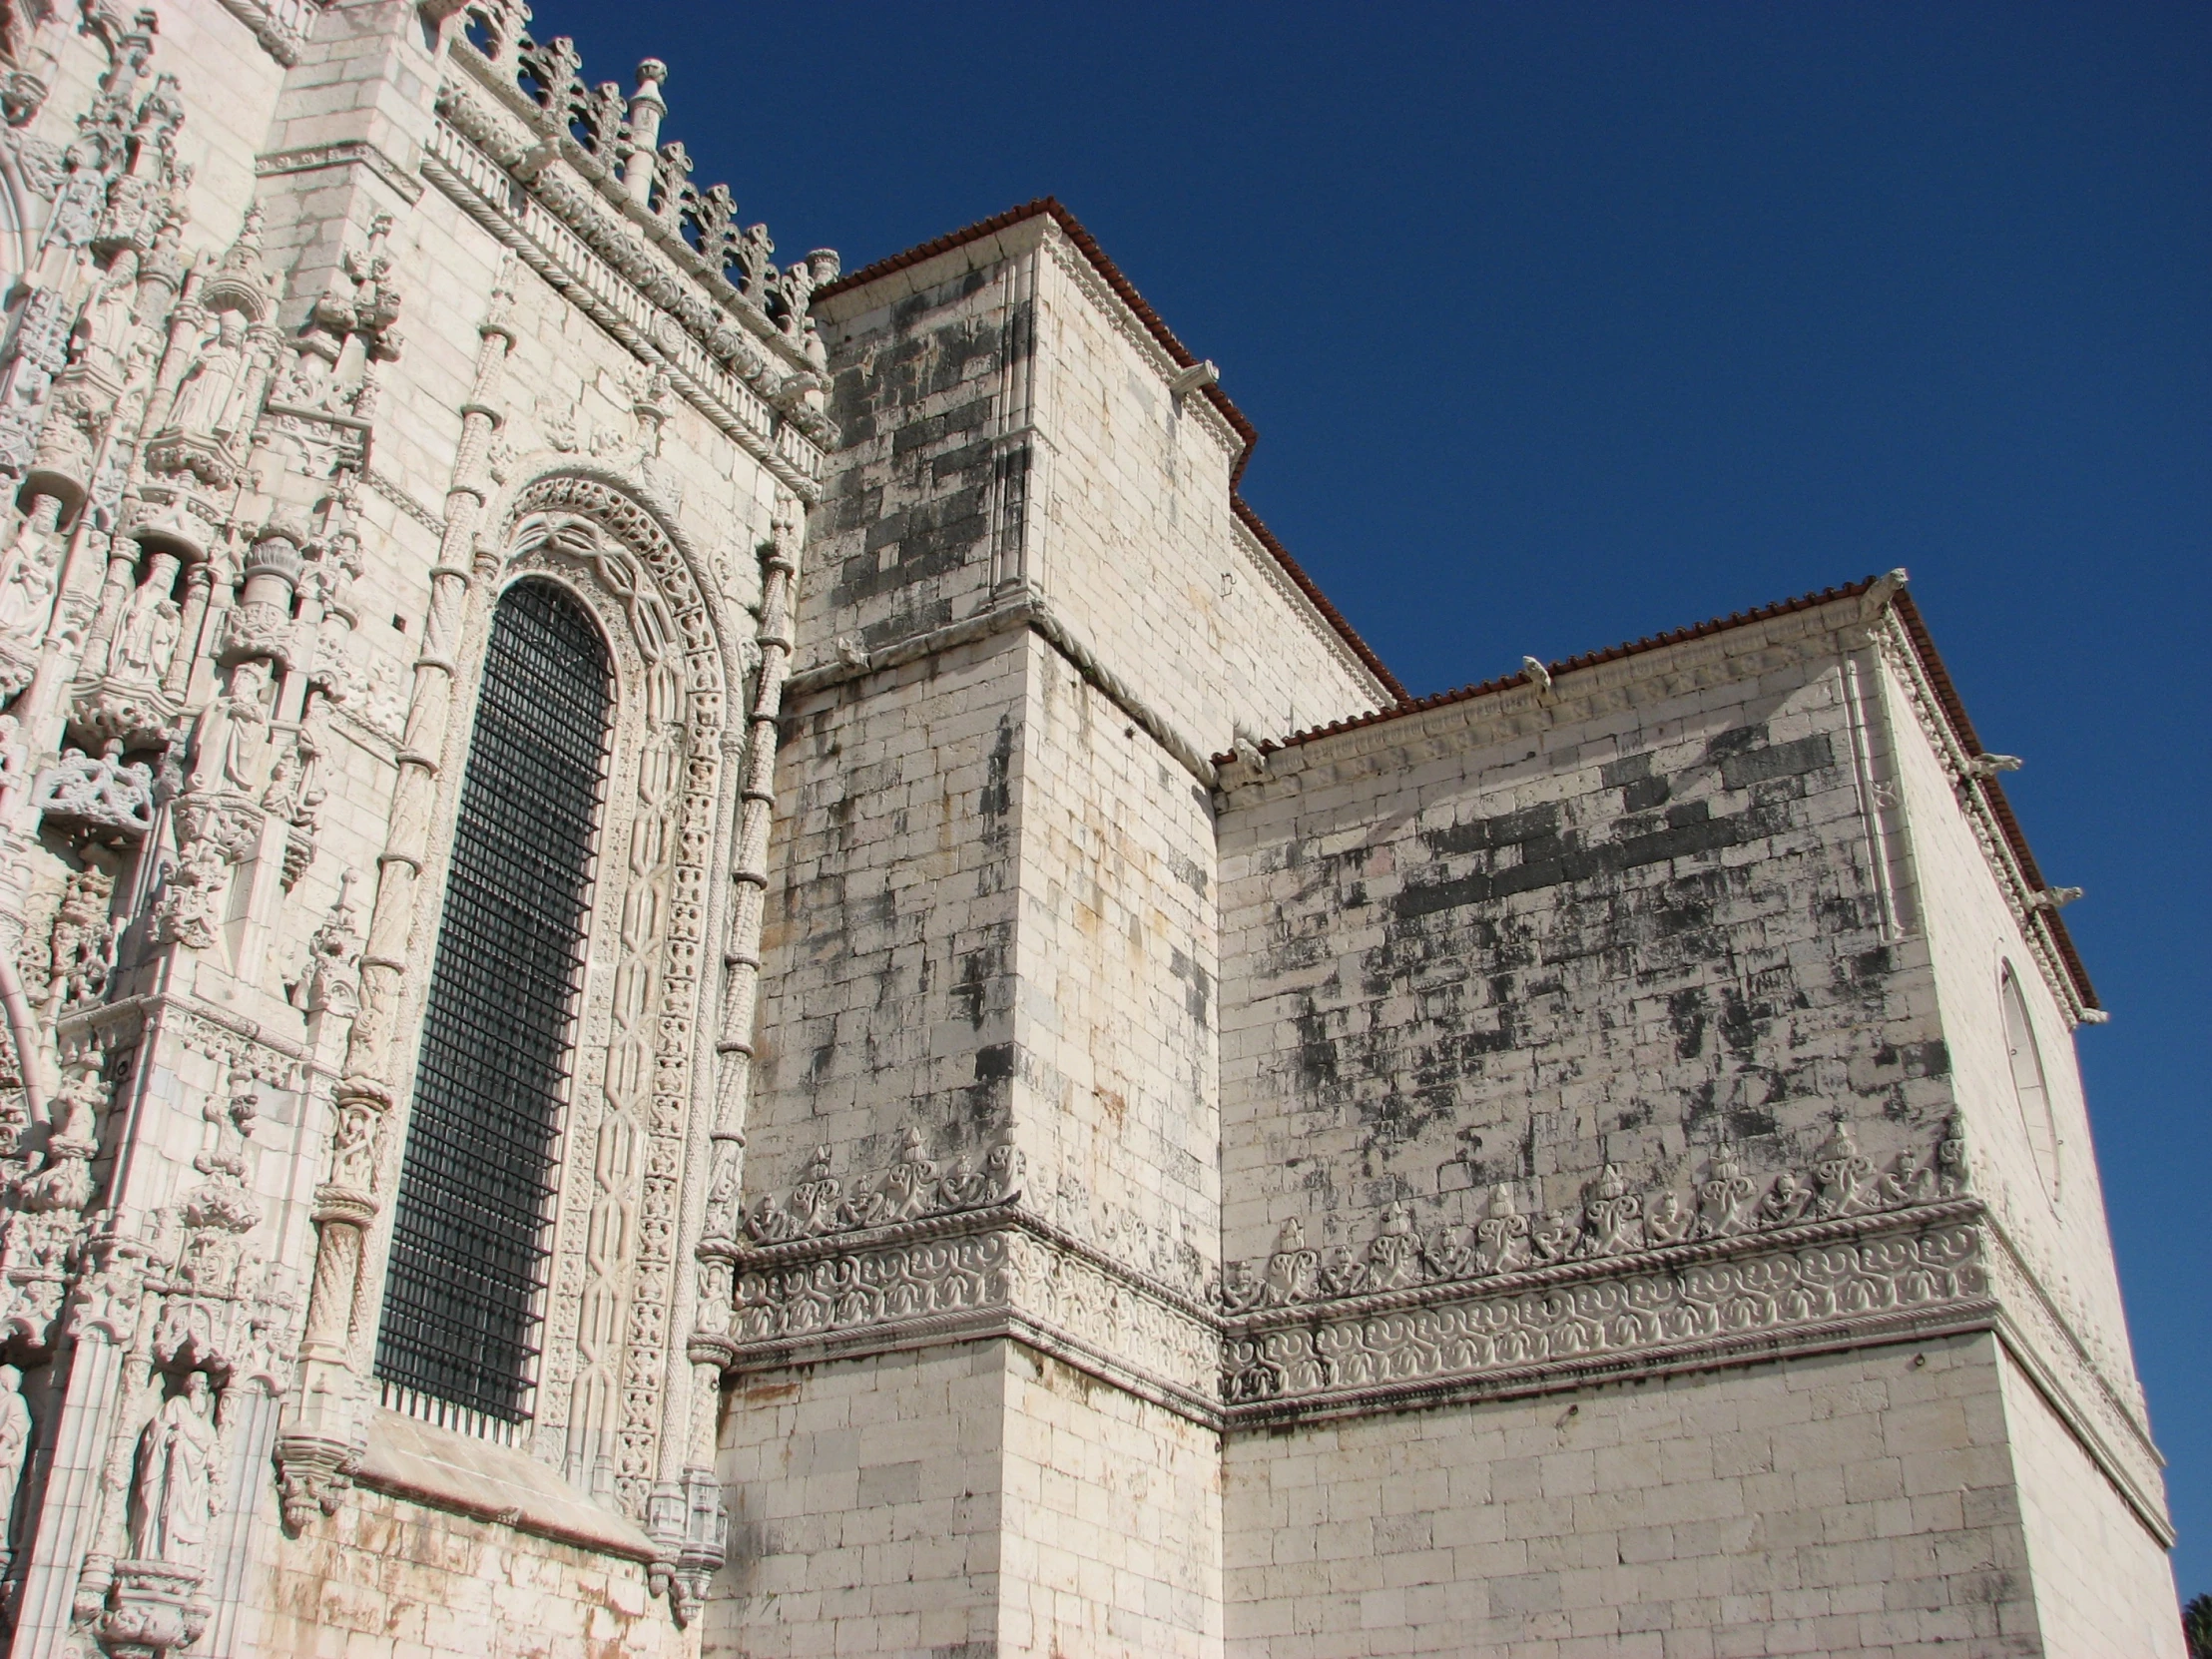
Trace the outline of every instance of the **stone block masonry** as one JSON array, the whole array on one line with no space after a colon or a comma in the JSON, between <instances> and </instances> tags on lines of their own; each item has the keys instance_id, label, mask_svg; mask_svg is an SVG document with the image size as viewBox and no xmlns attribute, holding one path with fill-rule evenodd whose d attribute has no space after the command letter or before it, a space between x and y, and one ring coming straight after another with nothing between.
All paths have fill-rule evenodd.
<instances>
[{"instance_id":1,"label":"stone block masonry","mask_svg":"<svg viewBox=\"0 0 2212 1659\"><path fill-rule=\"evenodd\" d=\"M2160 1466L2132 1366L2071 1038L2097 1000L1900 575L1428 699L1411 701L1238 494L1253 427L1065 207L1042 200L847 276L828 249L786 259L677 141L666 64L608 86L518 0L75 0L26 9L0 46L0 1629L13 1659L909 1656L913 1659L1859 1654L2177 1656ZM605 705L601 732L560 731L572 850L475 843L469 783L519 691L494 631L529 606L546 731ZM513 912L516 880L575 898L574 958L458 921ZM446 1166L474 1170L483 1216L423 1196Z\"/></svg>"}]
</instances>

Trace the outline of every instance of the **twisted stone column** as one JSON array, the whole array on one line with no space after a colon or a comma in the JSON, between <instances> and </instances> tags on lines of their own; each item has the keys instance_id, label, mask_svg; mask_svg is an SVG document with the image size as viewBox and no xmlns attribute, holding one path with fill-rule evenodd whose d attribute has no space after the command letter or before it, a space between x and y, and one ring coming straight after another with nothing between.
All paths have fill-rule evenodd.
<instances>
[{"instance_id":1,"label":"twisted stone column","mask_svg":"<svg viewBox=\"0 0 2212 1659\"><path fill-rule=\"evenodd\" d=\"M445 523L397 766L393 803L360 971L359 1005L333 1101L334 1131L330 1179L316 1190L317 1252L301 1351L299 1393L277 1447L285 1524L296 1531L319 1511L334 1512L359 1449L352 1403L366 1364L362 1273L368 1233L385 1204L398 1162L390 1146L397 1066L395 1028L405 995L406 956L437 792L439 763L451 714L458 648L466 625L473 538L489 492L485 460L501 417L496 407L515 334L505 277L480 328L480 346L445 508Z\"/></svg>"},{"instance_id":2,"label":"twisted stone column","mask_svg":"<svg viewBox=\"0 0 2212 1659\"><path fill-rule=\"evenodd\" d=\"M697 1258L690 1317L697 1335L720 1336L733 1314L729 1256L740 1230L745 1126L748 1113L780 715L793 644L793 616L804 525L798 502L785 502L763 554L763 596L757 635L761 663L751 707L732 868L716 1096L706 1193L689 1253ZM654 1570L679 1620L686 1620L726 1555L728 1519L714 1471L714 1439L721 1375L715 1352L694 1347L687 1350L688 1380L672 1379L669 1424L648 1530L669 1554Z\"/></svg>"}]
</instances>

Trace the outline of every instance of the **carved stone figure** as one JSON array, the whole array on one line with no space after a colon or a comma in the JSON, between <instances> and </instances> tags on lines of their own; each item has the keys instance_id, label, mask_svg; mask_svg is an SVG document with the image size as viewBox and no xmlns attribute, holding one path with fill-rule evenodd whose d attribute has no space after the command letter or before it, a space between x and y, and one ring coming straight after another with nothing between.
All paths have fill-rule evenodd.
<instances>
[{"instance_id":1,"label":"carved stone figure","mask_svg":"<svg viewBox=\"0 0 2212 1659\"><path fill-rule=\"evenodd\" d=\"M194 766L189 785L194 790L223 789L255 794L263 779L270 748L270 712L266 702L270 672L264 663L251 659L240 663L232 672L230 690L204 710L194 735Z\"/></svg>"},{"instance_id":2,"label":"carved stone figure","mask_svg":"<svg viewBox=\"0 0 2212 1659\"><path fill-rule=\"evenodd\" d=\"M357 1100L347 1102L339 1108L333 1135L329 1181L329 1186L348 1192L366 1194L373 1190L377 1131L381 1115L373 1106Z\"/></svg>"},{"instance_id":3,"label":"carved stone figure","mask_svg":"<svg viewBox=\"0 0 2212 1659\"><path fill-rule=\"evenodd\" d=\"M0 1365L0 1561L12 1554L12 1521L16 1499L33 1438L33 1422L21 1391L22 1376L19 1368Z\"/></svg>"},{"instance_id":4,"label":"carved stone figure","mask_svg":"<svg viewBox=\"0 0 2212 1659\"><path fill-rule=\"evenodd\" d=\"M149 581L136 588L117 629L113 650L113 671L116 677L139 683L157 683L168 667L180 630L180 609L166 590Z\"/></svg>"},{"instance_id":5,"label":"carved stone figure","mask_svg":"<svg viewBox=\"0 0 2212 1659\"><path fill-rule=\"evenodd\" d=\"M227 435L232 429L236 403L247 370L242 318L237 312L226 311L220 314L216 336L204 347L200 359L178 391L169 424L187 431Z\"/></svg>"},{"instance_id":6,"label":"carved stone figure","mask_svg":"<svg viewBox=\"0 0 2212 1659\"><path fill-rule=\"evenodd\" d=\"M188 1372L181 1390L167 1399L142 1434L131 1516L130 1545L133 1558L196 1568L204 1563L211 1522L221 1503L217 1472L221 1437L212 1416L213 1389L205 1373Z\"/></svg>"},{"instance_id":7,"label":"carved stone figure","mask_svg":"<svg viewBox=\"0 0 2212 1659\"><path fill-rule=\"evenodd\" d=\"M83 360L93 369L119 385L130 377L130 359L135 345L138 323L137 299L140 266L137 251L127 248L118 255L87 308L78 330L83 341Z\"/></svg>"},{"instance_id":8,"label":"carved stone figure","mask_svg":"<svg viewBox=\"0 0 2212 1659\"><path fill-rule=\"evenodd\" d=\"M81 249L91 242L105 205L109 182L103 170L102 146L88 134L70 145L64 154L62 179L49 217L43 243Z\"/></svg>"},{"instance_id":9,"label":"carved stone figure","mask_svg":"<svg viewBox=\"0 0 2212 1659\"><path fill-rule=\"evenodd\" d=\"M41 496L5 554L0 556L0 631L34 640L44 633L56 582L50 565L55 528L61 503L51 497Z\"/></svg>"}]
</instances>

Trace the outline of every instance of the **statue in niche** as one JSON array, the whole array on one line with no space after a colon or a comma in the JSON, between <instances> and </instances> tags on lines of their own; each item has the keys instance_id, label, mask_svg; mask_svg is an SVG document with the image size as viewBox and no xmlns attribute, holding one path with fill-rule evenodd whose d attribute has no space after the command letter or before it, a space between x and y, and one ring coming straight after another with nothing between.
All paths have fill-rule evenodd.
<instances>
[{"instance_id":1,"label":"statue in niche","mask_svg":"<svg viewBox=\"0 0 2212 1659\"><path fill-rule=\"evenodd\" d=\"M217 788L254 793L261 782L271 743L270 714L265 702L270 673L265 662L251 658L233 669L229 693L213 702L202 715L194 738L195 767L190 783L195 790Z\"/></svg>"},{"instance_id":2,"label":"statue in niche","mask_svg":"<svg viewBox=\"0 0 2212 1659\"><path fill-rule=\"evenodd\" d=\"M71 144L63 156L63 173L42 243L81 249L91 241L105 208L109 181L103 169L102 147L97 139L88 135Z\"/></svg>"},{"instance_id":3,"label":"statue in niche","mask_svg":"<svg viewBox=\"0 0 2212 1659\"><path fill-rule=\"evenodd\" d=\"M48 562L55 542L62 504L54 495L37 495L11 543L0 557L0 627L17 634L43 634L56 582Z\"/></svg>"},{"instance_id":4,"label":"statue in niche","mask_svg":"<svg viewBox=\"0 0 2212 1659\"><path fill-rule=\"evenodd\" d=\"M246 375L246 355L242 320L238 312L226 310L219 315L217 334L203 349L200 359L177 393L169 424L185 430L210 434L227 434L231 430L234 406Z\"/></svg>"},{"instance_id":5,"label":"statue in niche","mask_svg":"<svg viewBox=\"0 0 2212 1659\"><path fill-rule=\"evenodd\" d=\"M251 791L261 779L270 746L270 714L264 699L270 675L265 664L249 659L234 670L228 711L230 718L223 760L223 776L232 788Z\"/></svg>"},{"instance_id":6,"label":"statue in niche","mask_svg":"<svg viewBox=\"0 0 2212 1659\"><path fill-rule=\"evenodd\" d=\"M138 323L136 301L140 263L137 251L128 248L118 254L111 269L89 304L80 327L84 343L84 355L90 365L119 383L126 381Z\"/></svg>"},{"instance_id":7,"label":"statue in niche","mask_svg":"<svg viewBox=\"0 0 2212 1659\"><path fill-rule=\"evenodd\" d=\"M220 1433L212 1416L213 1389L205 1373L188 1373L181 1390L167 1399L142 1433L130 1521L130 1549L134 1559L191 1567L203 1564L213 1517L221 1505L216 1476Z\"/></svg>"},{"instance_id":8,"label":"statue in niche","mask_svg":"<svg viewBox=\"0 0 2212 1659\"><path fill-rule=\"evenodd\" d=\"M27 637L42 635L51 611L55 580L43 557L44 549L35 542L25 547L21 539L0 564L0 631Z\"/></svg>"},{"instance_id":9,"label":"statue in niche","mask_svg":"<svg viewBox=\"0 0 2212 1659\"><path fill-rule=\"evenodd\" d=\"M18 1367L0 1365L0 1559L5 1559L9 1552L15 1503L34 1434L31 1416L21 1391L22 1375Z\"/></svg>"},{"instance_id":10,"label":"statue in niche","mask_svg":"<svg viewBox=\"0 0 2212 1659\"><path fill-rule=\"evenodd\" d=\"M173 599L151 582L141 585L135 592L117 629L113 651L114 672L118 677L141 683L157 683L168 667L181 630L181 610Z\"/></svg>"}]
</instances>

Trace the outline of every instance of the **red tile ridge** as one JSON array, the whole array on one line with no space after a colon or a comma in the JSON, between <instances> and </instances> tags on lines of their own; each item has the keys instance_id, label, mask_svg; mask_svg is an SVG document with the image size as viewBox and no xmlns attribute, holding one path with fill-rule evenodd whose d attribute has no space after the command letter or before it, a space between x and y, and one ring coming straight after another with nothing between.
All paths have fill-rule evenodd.
<instances>
[{"instance_id":1,"label":"red tile ridge","mask_svg":"<svg viewBox=\"0 0 2212 1659\"><path fill-rule=\"evenodd\" d=\"M1054 198L1047 195L856 270L816 290L818 299L848 292L1039 216L1051 217L1178 367L1189 367L1201 360L1183 344L1073 214ZM1217 383L1204 388L1204 394L1243 442L1231 475L1231 508L1392 699L1402 704L1409 694L1244 500L1237 489L1258 439L1257 430Z\"/></svg>"},{"instance_id":2,"label":"red tile ridge","mask_svg":"<svg viewBox=\"0 0 2212 1659\"><path fill-rule=\"evenodd\" d=\"M1549 663L1545 668L1553 676L1592 667L1864 594L1878 579L1870 578L1665 633ZM1391 707L1302 730L1282 739L1262 741L1258 747L1265 755L1325 738L1491 695L1530 683L1526 670L1514 674L1402 702ZM1228 765L1233 755L1215 756L1216 764Z\"/></svg>"}]
</instances>

